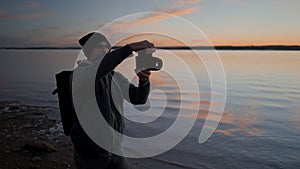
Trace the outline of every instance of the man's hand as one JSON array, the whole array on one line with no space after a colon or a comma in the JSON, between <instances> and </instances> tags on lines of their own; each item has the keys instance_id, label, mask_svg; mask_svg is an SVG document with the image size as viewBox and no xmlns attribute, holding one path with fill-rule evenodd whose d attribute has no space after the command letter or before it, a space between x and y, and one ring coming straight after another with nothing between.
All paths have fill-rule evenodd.
<instances>
[{"instance_id":1,"label":"man's hand","mask_svg":"<svg viewBox=\"0 0 300 169\"><path fill-rule=\"evenodd\" d=\"M138 77L139 77L139 81L144 82L148 80L149 80L149 78L151 74L152 73L148 70L144 70L136 69L135 72L136 72Z\"/></svg>"},{"instance_id":2,"label":"man's hand","mask_svg":"<svg viewBox=\"0 0 300 169\"><path fill-rule=\"evenodd\" d=\"M155 48L154 44L149 42L150 41L145 40L143 41L137 42L129 44L128 44L131 49L136 52L140 50L147 49L149 49L149 53L151 53L155 52Z\"/></svg>"}]
</instances>

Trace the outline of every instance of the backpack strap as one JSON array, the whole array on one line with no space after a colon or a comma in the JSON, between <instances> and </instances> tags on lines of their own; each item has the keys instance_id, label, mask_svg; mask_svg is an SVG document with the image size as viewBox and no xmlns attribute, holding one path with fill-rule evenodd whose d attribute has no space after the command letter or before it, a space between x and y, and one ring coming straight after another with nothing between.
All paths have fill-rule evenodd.
<instances>
[{"instance_id":1,"label":"backpack strap","mask_svg":"<svg viewBox=\"0 0 300 169\"><path fill-rule=\"evenodd\" d=\"M52 91L52 95L56 95L58 93L58 89L57 88Z\"/></svg>"}]
</instances>

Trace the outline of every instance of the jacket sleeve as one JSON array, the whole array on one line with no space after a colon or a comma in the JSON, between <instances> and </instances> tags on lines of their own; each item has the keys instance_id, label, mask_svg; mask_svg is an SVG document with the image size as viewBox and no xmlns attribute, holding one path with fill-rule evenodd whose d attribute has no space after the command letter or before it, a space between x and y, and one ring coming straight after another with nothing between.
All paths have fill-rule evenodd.
<instances>
[{"instance_id":1,"label":"jacket sleeve","mask_svg":"<svg viewBox=\"0 0 300 169\"><path fill-rule=\"evenodd\" d=\"M127 45L123 47L115 50L106 54L99 65L96 76L96 81L100 79L104 76L106 75L115 69L116 66L118 65L131 54L132 54L132 49L128 46L130 45Z\"/></svg>"},{"instance_id":2,"label":"jacket sleeve","mask_svg":"<svg viewBox=\"0 0 300 169\"><path fill-rule=\"evenodd\" d=\"M148 98L150 90L150 81L148 80L144 82L139 82L138 86L136 86L128 81L128 79L118 72L114 72L114 79L115 77L118 82L119 86L120 87L122 92L123 98L134 105L145 104Z\"/></svg>"}]
</instances>

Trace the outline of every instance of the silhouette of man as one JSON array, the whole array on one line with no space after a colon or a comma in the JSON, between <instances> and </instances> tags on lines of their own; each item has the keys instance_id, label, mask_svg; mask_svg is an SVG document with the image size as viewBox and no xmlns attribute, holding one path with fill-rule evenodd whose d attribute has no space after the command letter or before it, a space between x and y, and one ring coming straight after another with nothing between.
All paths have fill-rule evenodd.
<instances>
[{"instance_id":1,"label":"silhouette of man","mask_svg":"<svg viewBox=\"0 0 300 169\"><path fill-rule=\"evenodd\" d=\"M144 50L142 49L150 48L154 49L154 44L147 41L144 41L132 43L110 52L109 49L111 48L110 44L104 35L96 32L92 32L82 37L79 42L87 59L79 61L77 69L83 69L89 67L99 59L102 59L96 74L95 85L95 93L98 106L103 116L109 125L118 132L123 133L124 129L124 123L122 115L123 108L123 101L124 99L133 104L144 104L147 100L150 90L150 85L149 78L151 73L147 70L136 70L137 75L139 78L139 82L138 86L131 84L126 77L124 77L121 73L114 71L114 68L135 51ZM74 157L76 168L81 169L130 169L129 165L124 157L113 154L94 143L85 132L77 119L76 119L71 130L71 137L74 147ZM114 87L116 96L112 96L111 89L112 85ZM119 98L115 102L112 97Z\"/></svg>"}]
</instances>

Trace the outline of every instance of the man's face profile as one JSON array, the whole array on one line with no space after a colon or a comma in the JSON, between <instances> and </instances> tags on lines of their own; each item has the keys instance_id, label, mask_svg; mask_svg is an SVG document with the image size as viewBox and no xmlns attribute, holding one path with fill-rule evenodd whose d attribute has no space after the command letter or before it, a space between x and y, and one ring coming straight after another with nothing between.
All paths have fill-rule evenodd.
<instances>
[{"instance_id":1,"label":"man's face profile","mask_svg":"<svg viewBox=\"0 0 300 169\"><path fill-rule=\"evenodd\" d=\"M100 57L104 56L109 50L109 46L107 42L101 41L103 42L98 43L93 50L90 57L89 58L90 61L94 61Z\"/></svg>"}]
</instances>

